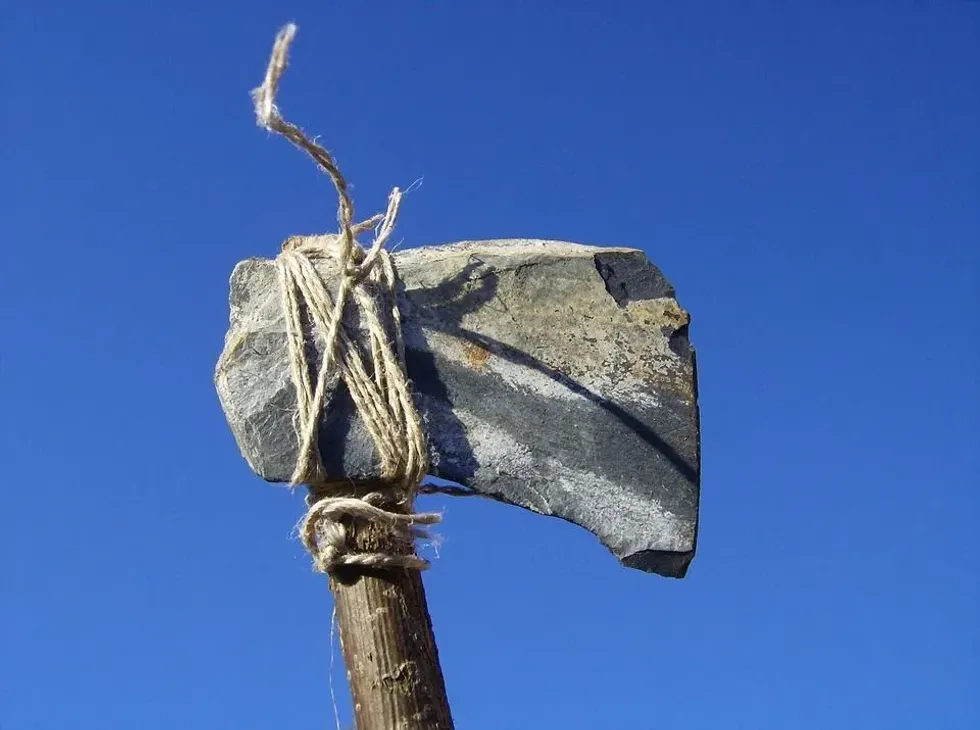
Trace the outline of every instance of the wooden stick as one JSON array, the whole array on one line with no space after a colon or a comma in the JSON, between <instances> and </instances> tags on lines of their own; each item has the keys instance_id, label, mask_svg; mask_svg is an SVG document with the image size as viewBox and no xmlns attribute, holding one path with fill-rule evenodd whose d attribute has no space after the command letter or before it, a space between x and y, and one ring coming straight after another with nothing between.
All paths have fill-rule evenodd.
<instances>
[{"instance_id":1,"label":"wooden stick","mask_svg":"<svg viewBox=\"0 0 980 730\"><path fill-rule=\"evenodd\" d=\"M453 724L420 571L399 569L380 570L343 566L330 577L341 641L352 696L357 730L452 730ZM414 549L384 527L373 523L346 523L351 551L395 553Z\"/></svg>"}]
</instances>

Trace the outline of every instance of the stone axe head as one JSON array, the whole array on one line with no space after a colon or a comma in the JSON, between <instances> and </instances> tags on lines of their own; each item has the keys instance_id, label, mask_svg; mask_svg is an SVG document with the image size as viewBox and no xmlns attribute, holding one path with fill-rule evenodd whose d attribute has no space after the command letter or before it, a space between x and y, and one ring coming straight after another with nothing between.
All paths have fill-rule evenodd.
<instances>
[{"instance_id":1,"label":"stone axe head","mask_svg":"<svg viewBox=\"0 0 980 730\"><path fill-rule=\"evenodd\" d=\"M472 492L576 523L596 535L626 566L674 577L684 576L696 546L700 473L700 443L695 356L688 339L689 316L677 303L673 288L640 250L534 240L500 240L459 243L400 251L391 255L399 280L396 294L413 397L427 429L431 475L458 483ZM290 375L285 320L273 261L251 258L239 264L231 277L231 325L215 376L221 404L243 455L256 474L272 482L288 482L296 465L300 443L295 428L296 394ZM319 445L324 470L331 479L371 480L380 477L380 458L344 387L336 378L320 428ZM316 263L324 279L338 276L327 256ZM357 310L349 310L347 328L358 331Z\"/></svg>"}]
</instances>

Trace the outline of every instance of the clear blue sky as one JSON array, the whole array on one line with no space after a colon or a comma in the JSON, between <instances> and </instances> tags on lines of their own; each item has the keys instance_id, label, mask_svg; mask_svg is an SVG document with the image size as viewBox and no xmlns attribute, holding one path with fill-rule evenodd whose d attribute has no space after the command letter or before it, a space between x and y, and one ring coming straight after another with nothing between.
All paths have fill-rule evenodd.
<instances>
[{"instance_id":1,"label":"clear blue sky","mask_svg":"<svg viewBox=\"0 0 980 730\"><path fill-rule=\"evenodd\" d=\"M389 187L425 180L403 207L399 233L406 246L519 235L643 248L671 279L693 317L692 337L700 355L704 461L700 550L687 579L674 581L623 569L589 534L568 524L488 502L427 499L426 506L445 507L444 544L426 583L454 713L460 730L545 728L966 730L980 726L980 517L978 424L980 211L980 3L972 2L371 2L38 2L6 4L2 12L2 260L0 588L0 729L5 730L333 728L328 692L330 593L290 533L302 510L301 496L259 481L240 458L215 397L211 375L227 323L227 276L242 257L275 254L284 236L333 228L335 204L329 183L299 152L255 127L248 92L261 78L275 31L289 19L301 26L280 99L285 112L335 150L365 214L382 207ZM342 718L350 714L339 656L333 670Z\"/></svg>"}]
</instances>

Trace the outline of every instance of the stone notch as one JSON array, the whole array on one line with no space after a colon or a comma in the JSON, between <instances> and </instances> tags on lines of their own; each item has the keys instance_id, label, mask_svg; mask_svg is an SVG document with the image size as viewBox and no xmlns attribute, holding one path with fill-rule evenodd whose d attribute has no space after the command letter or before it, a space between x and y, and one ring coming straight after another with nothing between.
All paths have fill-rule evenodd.
<instances>
[{"instance_id":1,"label":"stone notch","mask_svg":"<svg viewBox=\"0 0 980 730\"><path fill-rule=\"evenodd\" d=\"M535 240L500 240L459 243L400 251L392 255L400 279L397 301L402 316L408 373L430 442L431 475L458 483L479 494L572 522L592 532L626 567L682 578L694 554L698 522L700 443L695 354L688 340L689 315L677 303L672 286L640 250ZM299 449L293 419L296 409L277 277L272 260L251 258L237 265L230 283L230 326L215 376L220 401L243 456L258 475L271 482L289 481ZM322 423L320 449L325 468L332 477L377 478L380 461L346 391L335 379L333 396ZM317 264L328 283L335 273L330 262ZM357 332L356 310L349 306L347 325Z\"/></svg>"}]
</instances>

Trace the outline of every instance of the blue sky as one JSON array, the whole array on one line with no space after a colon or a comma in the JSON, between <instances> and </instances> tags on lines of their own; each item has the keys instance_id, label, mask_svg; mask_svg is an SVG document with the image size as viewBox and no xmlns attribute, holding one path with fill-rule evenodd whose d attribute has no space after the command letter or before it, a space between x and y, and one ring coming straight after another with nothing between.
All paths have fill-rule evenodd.
<instances>
[{"instance_id":1,"label":"blue sky","mask_svg":"<svg viewBox=\"0 0 980 730\"><path fill-rule=\"evenodd\" d=\"M460 729L555 728L810 728L965 729L980 726L980 573L978 427L980 216L980 4L973 2L299 2L38 2L3 9L2 346L0 353L2 504L0 511L0 729L5 730L330 727L330 594L290 531L302 512L301 497L259 481L239 456L214 394L212 372L226 326L228 275L242 257L274 254L284 236L333 228L335 203L328 181L299 152L255 127L247 91L259 83L275 31L290 19L301 26L280 98L285 112L336 151L362 213L381 208L389 187L425 181L404 203L397 235L409 246L475 238L538 237L643 248L677 287L699 354L704 459L700 546L688 578L675 581L624 569L589 535L571 525L489 502L425 499L445 512L442 553L425 579L454 714ZM350 716L339 656L332 670L342 718Z\"/></svg>"}]
</instances>

